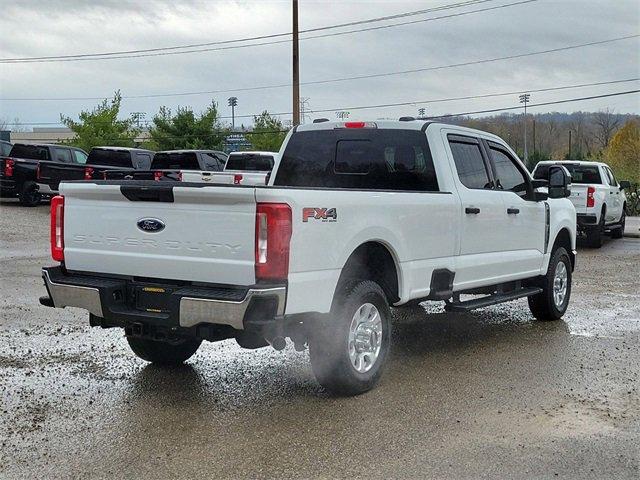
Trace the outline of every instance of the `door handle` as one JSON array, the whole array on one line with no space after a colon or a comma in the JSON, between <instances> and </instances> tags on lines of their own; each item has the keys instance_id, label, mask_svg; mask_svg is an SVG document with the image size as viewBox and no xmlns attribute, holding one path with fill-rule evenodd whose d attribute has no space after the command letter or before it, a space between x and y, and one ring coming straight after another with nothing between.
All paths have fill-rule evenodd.
<instances>
[{"instance_id":1,"label":"door handle","mask_svg":"<svg viewBox=\"0 0 640 480\"><path fill-rule=\"evenodd\" d=\"M478 214L480 213L480 209L475 207L466 207L465 209L465 213L468 214Z\"/></svg>"},{"instance_id":2,"label":"door handle","mask_svg":"<svg viewBox=\"0 0 640 480\"><path fill-rule=\"evenodd\" d=\"M516 208L507 208L507 213L510 214L519 214L520 212L520 210Z\"/></svg>"}]
</instances>

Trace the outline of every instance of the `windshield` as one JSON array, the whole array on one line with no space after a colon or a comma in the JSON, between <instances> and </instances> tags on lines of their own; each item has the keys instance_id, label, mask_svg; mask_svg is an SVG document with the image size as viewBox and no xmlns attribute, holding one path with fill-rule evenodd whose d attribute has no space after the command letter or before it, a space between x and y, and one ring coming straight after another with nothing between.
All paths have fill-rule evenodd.
<instances>
[{"instance_id":1,"label":"windshield","mask_svg":"<svg viewBox=\"0 0 640 480\"><path fill-rule=\"evenodd\" d=\"M151 170L161 169L182 170L200 170L200 168L196 153L192 152L172 153L162 153L162 152L155 155L151 164Z\"/></svg>"},{"instance_id":2,"label":"windshield","mask_svg":"<svg viewBox=\"0 0 640 480\"><path fill-rule=\"evenodd\" d=\"M40 160L50 160L49 151L48 147L43 147L32 145L14 145L12 148L9 156L18 158Z\"/></svg>"},{"instance_id":3,"label":"windshield","mask_svg":"<svg viewBox=\"0 0 640 480\"><path fill-rule=\"evenodd\" d=\"M549 167L554 166L562 166L568 169L571 176L571 182L575 184L601 184L602 182L598 166L596 165L588 165L567 163L548 164L539 164L534 171L534 178L548 180L549 172Z\"/></svg>"},{"instance_id":4,"label":"windshield","mask_svg":"<svg viewBox=\"0 0 640 480\"><path fill-rule=\"evenodd\" d=\"M120 167L131 168L132 166L131 155L129 151L123 150L117 150L99 149L95 148L90 151L86 164L91 165L99 165Z\"/></svg>"},{"instance_id":5,"label":"windshield","mask_svg":"<svg viewBox=\"0 0 640 480\"><path fill-rule=\"evenodd\" d=\"M229 155L226 163L225 170L235 170L258 171L271 171L274 164L273 156L269 155L253 154L237 154L233 153Z\"/></svg>"}]
</instances>

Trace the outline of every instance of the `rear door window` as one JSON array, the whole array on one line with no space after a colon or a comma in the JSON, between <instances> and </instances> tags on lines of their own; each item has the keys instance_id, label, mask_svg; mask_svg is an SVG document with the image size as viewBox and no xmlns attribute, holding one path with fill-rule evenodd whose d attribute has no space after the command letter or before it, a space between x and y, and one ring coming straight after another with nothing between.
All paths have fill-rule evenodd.
<instances>
[{"instance_id":1,"label":"rear door window","mask_svg":"<svg viewBox=\"0 0 640 480\"><path fill-rule=\"evenodd\" d=\"M438 184L425 133L418 130L381 129L335 129L331 130L305 131L294 133L287 144L274 181L274 185L356 189L396 190L413 191L438 191Z\"/></svg>"},{"instance_id":2,"label":"rear door window","mask_svg":"<svg viewBox=\"0 0 640 480\"><path fill-rule=\"evenodd\" d=\"M515 160L505 151L499 147L490 143L490 151L495 173L496 189L511 191L521 196L525 196L528 191L528 183L524 174L516 164Z\"/></svg>"},{"instance_id":3,"label":"rear door window","mask_svg":"<svg viewBox=\"0 0 640 480\"><path fill-rule=\"evenodd\" d=\"M72 159L71 152L69 149L65 148L54 148L54 160L60 162L68 163L72 163Z\"/></svg>"},{"instance_id":4,"label":"rear door window","mask_svg":"<svg viewBox=\"0 0 640 480\"><path fill-rule=\"evenodd\" d=\"M493 188L489 175L482 153L480 145L476 139L469 137L468 140L457 136L453 136L449 139L449 143L460 182L466 187L472 189L480 189Z\"/></svg>"},{"instance_id":5,"label":"rear door window","mask_svg":"<svg viewBox=\"0 0 640 480\"><path fill-rule=\"evenodd\" d=\"M224 169L225 162L222 158L212 153L206 152L202 152L202 158L204 165L205 169L209 171L220 171Z\"/></svg>"}]
</instances>

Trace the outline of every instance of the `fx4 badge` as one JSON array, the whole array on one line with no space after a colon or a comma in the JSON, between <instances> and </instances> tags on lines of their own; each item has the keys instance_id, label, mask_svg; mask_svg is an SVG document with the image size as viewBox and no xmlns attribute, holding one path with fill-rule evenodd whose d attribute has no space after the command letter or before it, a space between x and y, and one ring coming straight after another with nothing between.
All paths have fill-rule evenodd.
<instances>
[{"instance_id":1,"label":"fx4 badge","mask_svg":"<svg viewBox=\"0 0 640 480\"><path fill-rule=\"evenodd\" d=\"M337 222L337 212L336 208L315 208L307 207L302 209L302 221L308 223L309 219L320 220L323 222Z\"/></svg>"}]
</instances>

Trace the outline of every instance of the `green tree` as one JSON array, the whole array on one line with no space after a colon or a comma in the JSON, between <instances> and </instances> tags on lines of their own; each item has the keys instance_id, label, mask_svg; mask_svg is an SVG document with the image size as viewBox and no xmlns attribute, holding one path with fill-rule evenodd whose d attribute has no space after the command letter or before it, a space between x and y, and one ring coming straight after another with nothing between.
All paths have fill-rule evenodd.
<instances>
[{"instance_id":1,"label":"green tree","mask_svg":"<svg viewBox=\"0 0 640 480\"><path fill-rule=\"evenodd\" d=\"M640 184L640 120L630 120L612 137L606 150L605 158L607 163L610 165L619 179L628 180L636 184Z\"/></svg>"},{"instance_id":2,"label":"green tree","mask_svg":"<svg viewBox=\"0 0 640 480\"><path fill-rule=\"evenodd\" d=\"M278 119L272 116L265 110L258 116L254 116L254 127L251 133L246 135L255 150L278 152L286 136L286 132L283 123Z\"/></svg>"},{"instance_id":3,"label":"green tree","mask_svg":"<svg viewBox=\"0 0 640 480\"><path fill-rule=\"evenodd\" d=\"M160 150L189 149L220 149L228 132L220 122L216 103L212 102L210 106L203 112L196 114L191 107L179 107L174 115L169 108L163 106L153 120L153 125L150 130L151 141Z\"/></svg>"},{"instance_id":4,"label":"green tree","mask_svg":"<svg viewBox=\"0 0 640 480\"><path fill-rule=\"evenodd\" d=\"M112 100L106 99L91 111L82 111L79 115L79 121L75 121L61 114L61 122L75 133L75 137L65 143L73 145L88 151L93 147L103 145L114 146L133 147L136 136L140 133L139 129L134 128L132 119L118 120L121 103L121 92L116 91Z\"/></svg>"}]
</instances>

